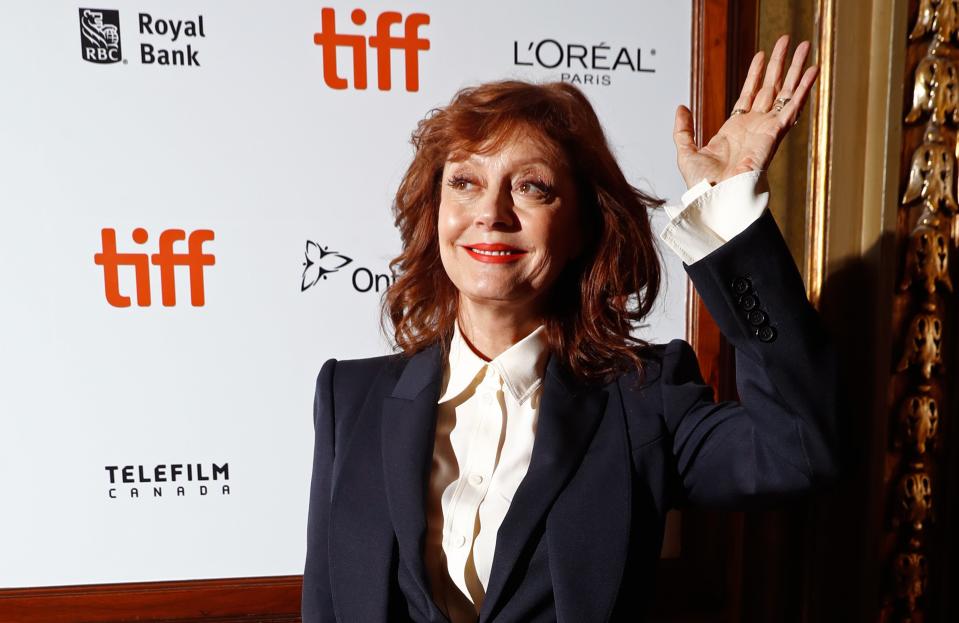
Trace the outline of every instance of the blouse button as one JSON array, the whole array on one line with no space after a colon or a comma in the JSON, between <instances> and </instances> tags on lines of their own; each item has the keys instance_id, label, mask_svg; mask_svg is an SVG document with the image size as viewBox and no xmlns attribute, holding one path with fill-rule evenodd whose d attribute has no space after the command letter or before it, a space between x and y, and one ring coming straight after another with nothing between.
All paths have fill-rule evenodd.
<instances>
[{"instance_id":1,"label":"blouse button","mask_svg":"<svg viewBox=\"0 0 959 623\"><path fill-rule=\"evenodd\" d=\"M453 544L457 549L465 545L467 539L463 535L459 534L450 535L453 543Z\"/></svg>"},{"instance_id":2,"label":"blouse button","mask_svg":"<svg viewBox=\"0 0 959 623\"><path fill-rule=\"evenodd\" d=\"M482 475L476 474L471 474L469 478L470 483L474 485L481 485L484 479Z\"/></svg>"}]
</instances>

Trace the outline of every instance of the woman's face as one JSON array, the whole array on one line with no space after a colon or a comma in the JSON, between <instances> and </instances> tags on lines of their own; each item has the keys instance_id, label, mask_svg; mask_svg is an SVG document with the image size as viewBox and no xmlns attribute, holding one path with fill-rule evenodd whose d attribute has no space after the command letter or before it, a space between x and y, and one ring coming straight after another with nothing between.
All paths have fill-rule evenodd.
<instances>
[{"instance_id":1,"label":"woman's face","mask_svg":"<svg viewBox=\"0 0 959 623\"><path fill-rule=\"evenodd\" d=\"M538 313L543 297L568 261L579 253L581 246L574 184L565 166L552 163L548 150L532 137L522 135L509 141L497 153L469 154L466 159L446 162L444 166L438 224L438 233L441 259L447 274L460 293L461 303L507 307L523 306L532 313Z\"/></svg>"}]
</instances>

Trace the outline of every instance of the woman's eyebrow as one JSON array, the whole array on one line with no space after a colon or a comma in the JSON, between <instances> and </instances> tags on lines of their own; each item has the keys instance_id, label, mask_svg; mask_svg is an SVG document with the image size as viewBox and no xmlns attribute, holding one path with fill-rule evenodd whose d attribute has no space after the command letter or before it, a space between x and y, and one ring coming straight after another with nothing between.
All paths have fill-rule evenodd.
<instances>
[{"instance_id":1,"label":"woman's eyebrow","mask_svg":"<svg viewBox=\"0 0 959 623\"><path fill-rule=\"evenodd\" d=\"M556 164L554 162L541 157L533 157L514 163L514 166L518 168L529 167L536 165L544 166L550 168L556 168Z\"/></svg>"},{"instance_id":2,"label":"woman's eyebrow","mask_svg":"<svg viewBox=\"0 0 959 623\"><path fill-rule=\"evenodd\" d=\"M537 167L544 167L552 171L558 171L563 167L554 160L541 156L532 156L517 161L508 163L508 170L513 171L524 169L531 169ZM473 165L482 167L486 166L484 159L488 160L489 156L481 154L472 153L467 156L463 157L450 158L446 161L451 165Z\"/></svg>"}]
</instances>

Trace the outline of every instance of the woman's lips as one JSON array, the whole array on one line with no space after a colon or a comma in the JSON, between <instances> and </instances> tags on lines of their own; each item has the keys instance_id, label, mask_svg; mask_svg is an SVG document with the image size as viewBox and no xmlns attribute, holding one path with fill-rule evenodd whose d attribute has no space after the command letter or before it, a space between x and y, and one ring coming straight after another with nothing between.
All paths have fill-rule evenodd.
<instances>
[{"instance_id":1,"label":"woman's lips","mask_svg":"<svg viewBox=\"0 0 959 623\"><path fill-rule=\"evenodd\" d=\"M515 262L521 259L527 252L521 249L500 243L476 243L478 244L463 245L467 253L476 260L487 263L506 263Z\"/></svg>"}]
</instances>

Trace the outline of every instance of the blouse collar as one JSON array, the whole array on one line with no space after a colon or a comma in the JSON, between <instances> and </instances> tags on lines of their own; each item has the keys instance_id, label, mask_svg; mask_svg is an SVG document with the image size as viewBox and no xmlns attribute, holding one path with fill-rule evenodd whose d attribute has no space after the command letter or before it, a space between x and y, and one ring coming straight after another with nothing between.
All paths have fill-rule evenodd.
<instances>
[{"instance_id":1,"label":"blouse collar","mask_svg":"<svg viewBox=\"0 0 959 623\"><path fill-rule=\"evenodd\" d=\"M548 357L548 348L544 325L538 326L535 330L487 363L471 349L463 337L456 321L451 342L444 376L445 384L438 403L445 402L463 393L473 382L479 373L486 371L487 366L497 372L503 380L504 385L519 405L523 404L542 384Z\"/></svg>"}]
</instances>

